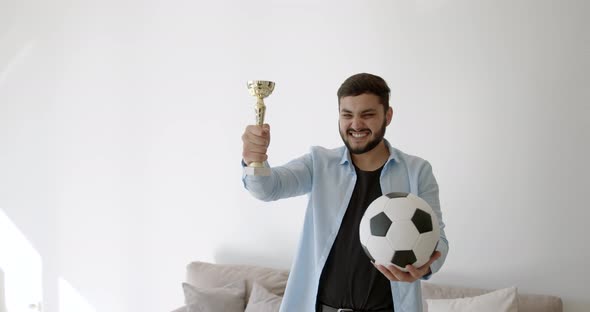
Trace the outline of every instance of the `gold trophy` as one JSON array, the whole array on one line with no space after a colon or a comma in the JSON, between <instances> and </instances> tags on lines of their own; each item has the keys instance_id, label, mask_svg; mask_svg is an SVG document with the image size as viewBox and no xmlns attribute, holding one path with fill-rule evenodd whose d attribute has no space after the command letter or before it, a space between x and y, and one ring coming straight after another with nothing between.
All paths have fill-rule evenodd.
<instances>
[{"instance_id":1,"label":"gold trophy","mask_svg":"<svg viewBox=\"0 0 590 312\"><path fill-rule=\"evenodd\" d=\"M249 91L251 95L256 97L257 101L255 106L256 120L256 125L264 125L264 120L266 107L263 100L264 98L269 96L274 90L275 83L271 81L253 80L247 82L247 86ZM269 176L271 172L269 168L265 164L261 162L252 162L246 167L244 169L245 174L249 175L260 176Z\"/></svg>"}]
</instances>

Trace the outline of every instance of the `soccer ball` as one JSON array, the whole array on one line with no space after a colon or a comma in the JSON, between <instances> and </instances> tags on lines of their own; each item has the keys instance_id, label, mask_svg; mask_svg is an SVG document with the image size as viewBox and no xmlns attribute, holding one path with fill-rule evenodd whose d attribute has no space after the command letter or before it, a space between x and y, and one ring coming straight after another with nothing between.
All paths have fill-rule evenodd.
<instances>
[{"instance_id":1,"label":"soccer ball","mask_svg":"<svg viewBox=\"0 0 590 312\"><path fill-rule=\"evenodd\" d=\"M398 192L394 192L382 196L374 200L367 208L361 220L359 231L361 245L369 258L377 264L387 265L392 264L406 273L405 266L409 264L419 267L427 263L437 246L440 234L440 230L437 216L426 201L413 194Z\"/></svg>"}]
</instances>

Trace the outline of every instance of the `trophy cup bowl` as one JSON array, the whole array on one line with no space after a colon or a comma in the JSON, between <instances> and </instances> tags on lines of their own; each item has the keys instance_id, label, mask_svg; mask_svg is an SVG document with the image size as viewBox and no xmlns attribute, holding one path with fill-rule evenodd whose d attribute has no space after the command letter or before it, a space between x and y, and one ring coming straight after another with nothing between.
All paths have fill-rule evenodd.
<instances>
[{"instance_id":1,"label":"trophy cup bowl","mask_svg":"<svg viewBox=\"0 0 590 312\"><path fill-rule=\"evenodd\" d=\"M271 81L256 80L252 80L247 82L247 86L249 91L252 96L256 96L258 98L265 98L269 96L273 91L275 86L275 83Z\"/></svg>"},{"instance_id":2,"label":"trophy cup bowl","mask_svg":"<svg viewBox=\"0 0 590 312\"><path fill-rule=\"evenodd\" d=\"M256 125L264 125L264 120L266 108L263 99L269 96L273 92L275 85L275 83L271 81L257 80L252 80L247 82L247 87L249 91L252 96L256 97L257 101L255 106L256 120ZM244 168L245 174L249 175L262 176L270 176L270 169L264 163L260 162L251 162L248 166Z\"/></svg>"}]
</instances>

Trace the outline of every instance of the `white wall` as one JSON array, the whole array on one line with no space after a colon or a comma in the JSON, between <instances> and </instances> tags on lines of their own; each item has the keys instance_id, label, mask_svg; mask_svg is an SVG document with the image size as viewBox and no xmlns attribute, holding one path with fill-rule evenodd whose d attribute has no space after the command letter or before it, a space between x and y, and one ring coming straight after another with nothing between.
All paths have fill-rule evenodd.
<instances>
[{"instance_id":1,"label":"white wall","mask_svg":"<svg viewBox=\"0 0 590 312\"><path fill-rule=\"evenodd\" d=\"M5 296L4 283L4 274L1 268L0 269L0 312L6 312Z\"/></svg>"},{"instance_id":2,"label":"white wall","mask_svg":"<svg viewBox=\"0 0 590 312\"><path fill-rule=\"evenodd\" d=\"M451 249L445 268L433 281L482 287L519 286L521 291L559 295L564 299L566 311L587 311L590 307L587 291L588 257L586 226L590 214L586 203L589 173L587 139L590 114L588 76L590 69L588 23L590 7L587 1L434 1L162 1L36 1L2 0L0 7L0 207L26 232L44 259L46 311L58 311L58 279L64 279L97 311L168 311L182 304L181 282L186 264L192 260L252 263L289 268L304 214L305 197L262 204L243 191L240 179L241 132L245 124L253 122L252 100L244 86L247 79L270 79L277 82L276 92L266 101L272 130L271 162L277 165L306 152L310 145L338 146L336 89L345 78L357 72L371 72L382 76L390 83L395 117L386 137L404 151L424 157L432 163L440 185L442 205Z\"/></svg>"}]
</instances>

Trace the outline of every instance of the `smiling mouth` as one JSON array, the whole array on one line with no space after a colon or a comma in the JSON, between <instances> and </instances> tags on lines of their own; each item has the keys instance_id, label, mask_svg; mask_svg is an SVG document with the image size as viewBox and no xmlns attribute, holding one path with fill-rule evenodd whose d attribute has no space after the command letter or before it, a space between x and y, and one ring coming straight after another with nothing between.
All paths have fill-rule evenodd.
<instances>
[{"instance_id":1,"label":"smiling mouth","mask_svg":"<svg viewBox=\"0 0 590 312\"><path fill-rule=\"evenodd\" d=\"M370 131L356 131L350 130L348 131L349 135L350 135L355 138L360 138L367 137L370 133Z\"/></svg>"}]
</instances>

